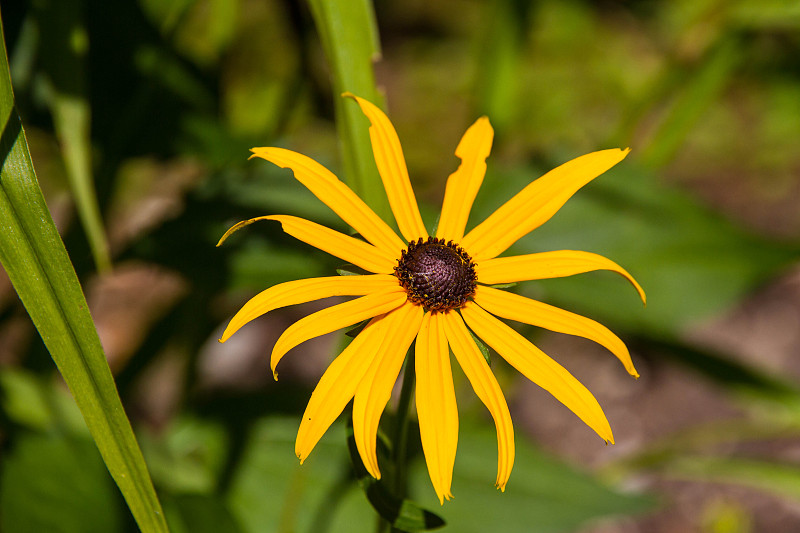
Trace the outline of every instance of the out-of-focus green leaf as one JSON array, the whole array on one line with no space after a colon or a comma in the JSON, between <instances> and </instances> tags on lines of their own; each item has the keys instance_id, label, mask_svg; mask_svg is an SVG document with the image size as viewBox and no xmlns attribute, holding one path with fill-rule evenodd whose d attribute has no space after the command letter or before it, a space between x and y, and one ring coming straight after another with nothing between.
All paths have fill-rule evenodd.
<instances>
[{"instance_id":1,"label":"out-of-focus green leaf","mask_svg":"<svg viewBox=\"0 0 800 533\"><path fill-rule=\"evenodd\" d=\"M8 453L4 455L2 476L0 482L0 525L3 531L19 533L37 533L44 532L61 533L86 532L108 533L119 530L121 518L114 489L96 449L89 439L67 438L57 433L43 434L20 433L15 438Z\"/></svg>"},{"instance_id":2,"label":"out-of-focus green leaf","mask_svg":"<svg viewBox=\"0 0 800 533\"><path fill-rule=\"evenodd\" d=\"M119 486L142 530L146 532L166 531L167 527L142 456L123 408L78 280L62 242L48 211L34 172L21 122L15 110L3 37L0 33L0 112L3 128L0 138L0 261L67 384L70 388L110 472Z\"/></svg>"},{"instance_id":3,"label":"out-of-focus green leaf","mask_svg":"<svg viewBox=\"0 0 800 533\"><path fill-rule=\"evenodd\" d=\"M159 29L163 34L170 34L192 6L198 2L195 0L140 0L138 3L143 11L148 17Z\"/></svg>"},{"instance_id":4,"label":"out-of-focus green leaf","mask_svg":"<svg viewBox=\"0 0 800 533\"><path fill-rule=\"evenodd\" d=\"M297 216L331 227L343 230L346 226L342 223L341 218L303 186L294 178L292 173L260 160L255 160L249 163L254 167L254 179L243 181L232 181L226 185L228 189L231 200L244 207L250 207L266 213L272 212Z\"/></svg>"},{"instance_id":5,"label":"out-of-focus green leaf","mask_svg":"<svg viewBox=\"0 0 800 533\"><path fill-rule=\"evenodd\" d=\"M307 85L307 80L301 76L301 48L293 28L288 6L282 2L261 2L257 4L248 4L247 15L240 17L235 37L230 46L223 64L222 85L221 89L226 121L232 133L239 136L248 135L255 139L259 146L273 138L296 107L296 103Z\"/></svg>"},{"instance_id":6,"label":"out-of-focus green leaf","mask_svg":"<svg viewBox=\"0 0 800 533\"><path fill-rule=\"evenodd\" d=\"M757 488L777 495L794 499L800 499L800 469L797 465L784 462L714 456L683 457L668 463L662 472L666 477L698 479L705 481L727 482Z\"/></svg>"},{"instance_id":7,"label":"out-of-focus green leaf","mask_svg":"<svg viewBox=\"0 0 800 533\"><path fill-rule=\"evenodd\" d=\"M43 430L51 425L52 417L43 385L33 375L21 370L10 368L5 368L0 373L0 403L3 413L12 421L20 425L34 429Z\"/></svg>"},{"instance_id":8,"label":"out-of-focus green leaf","mask_svg":"<svg viewBox=\"0 0 800 533\"><path fill-rule=\"evenodd\" d=\"M244 244L233 252L230 260L231 274L231 287L236 288L248 288L260 291L269 286L290 280L331 274L331 270L327 272L321 268L323 263L309 260L308 249L296 248L278 247L261 240L249 237Z\"/></svg>"},{"instance_id":9,"label":"out-of-focus green leaf","mask_svg":"<svg viewBox=\"0 0 800 533\"><path fill-rule=\"evenodd\" d=\"M215 495L197 494L177 494L165 500L165 508L172 533L239 533L243 531L237 523L234 517L221 498Z\"/></svg>"},{"instance_id":10,"label":"out-of-focus green leaf","mask_svg":"<svg viewBox=\"0 0 800 533\"><path fill-rule=\"evenodd\" d=\"M748 2L742 1L731 4L729 11L729 16L732 22L743 27L762 29L789 29L796 30L800 25L800 4L787 0L763 0L756 2Z\"/></svg>"},{"instance_id":11,"label":"out-of-focus green leaf","mask_svg":"<svg viewBox=\"0 0 800 533\"><path fill-rule=\"evenodd\" d=\"M209 66L216 62L235 35L240 8L238 0L141 0L139 4L146 15L165 37L173 41L182 54L190 57L200 65Z\"/></svg>"},{"instance_id":12,"label":"out-of-focus green leaf","mask_svg":"<svg viewBox=\"0 0 800 533\"><path fill-rule=\"evenodd\" d=\"M493 425L477 427L462 419L452 489L454 498L435 511L444 518L452 531L467 533L501 530L505 533L531 533L573 531L590 520L613 515L625 515L642 513L652 508L653 503L649 498L636 494L626 494L605 486L588 475L579 472L536 449L519 434L516 438L516 456L512 475L504 493L495 489L497 443ZM435 498L427 472L423 467L413 471L412 484L418 496L423 495L433 502Z\"/></svg>"},{"instance_id":13,"label":"out-of-focus green leaf","mask_svg":"<svg viewBox=\"0 0 800 533\"><path fill-rule=\"evenodd\" d=\"M374 512L353 480L345 446L344 429L339 423L329 429L308 459L301 466L294 453L294 443L299 420L295 418L271 418L259 421L252 427L249 440L231 484L228 503L235 517L247 533L259 533L263 531L294 531L300 533L352 533L355 524L368 525L357 529L372 529L375 519Z\"/></svg>"},{"instance_id":14,"label":"out-of-focus green leaf","mask_svg":"<svg viewBox=\"0 0 800 533\"><path fill-rule=\"evenodd\" d=\"M184 418L177 421L163 434L161 439L143 435L141 439L143 452L147 458L152 474L158 485L176 494L186 493L209 494L216 488L227 448L227 438L221 426L190 418Z\"/></svg>"},{"instance_id":15,"label":"out-of-focus green leaf","mask_svg":"<svg viewBox=\"0 0 800 533\"><path fill-rule=\"evenodd\" d=\"M735 36L724 36L708 53L709 57L698 63L696 71L684 73L682 86L678 90L678 95L673 104L670 112L646 147L641 159L648 167L659 168L671 159L702 114L720 94L743 56L741 40Z\"/></svg>"},{"instance_id":16,"label":"out-of-focus green leaf","mask_svg":"<svg viewBox=\"0 0 800 533\"><path fill-rule=\"evenodd\" d=\"M520 91L520 56L532 9L536 4L532 2L521 2L513 0L503 0L484 4L485 14L488 20L482 40L479 58L480 74L477 78L480 97L479 111L489 116L496 131L502 133L513 119L518 106Z\"/></svg>"},{"instance_id":17,"label":"out-of-focus green leaf","mask_svg":"<svg viewBox=\"0 0 800 533\"><path fill-rule=\"evenodd\" d=\"M379 216L389 221L390 209L375 164L368 133L369 123L354 102L338 97L344 92L350 92L380 106L381 99L375 84L373 63L380 55L377 30L371 0L310 0L310 5L320 39L331 69L333 90L335 97L336 121L342 147L344 176L347 182Z\"/></svg>"},{"instance_id":18,"label":"out-of-focus green leaf","mask_svg":"<svg viewBox=\"0 0 800 533\"><path fill-rule=\"evenodd\" d=\"M68 2L46 0L36 3L41 40L40 55L44 70L48 78L48 101L53 118L54 128L59 141L72 194L98 270L104 272L111 269L109 248L94 188L91 160L91 141L90 134L91 116L86 88L86 59L89 45L88 36L83 19L86 7L83 1L76 0Z\"/></svg>"},{"instance_id":19,"label":"out-of-focus green leaf","mask_svg":"<svg viewBox=\"0 0 800 533\"><path fill-rule=\"evenodd\" d=\"M742 396L746 406L752 408L765 407L773 418L786 417L795 420L800 420L800 387L785 377L769 375L757 369L723 355L685 345L679 342L664 341L649 339L641 347L656 351L660 356L672 358L700 373L708 379Z\"/></svg>"}]
</instances>

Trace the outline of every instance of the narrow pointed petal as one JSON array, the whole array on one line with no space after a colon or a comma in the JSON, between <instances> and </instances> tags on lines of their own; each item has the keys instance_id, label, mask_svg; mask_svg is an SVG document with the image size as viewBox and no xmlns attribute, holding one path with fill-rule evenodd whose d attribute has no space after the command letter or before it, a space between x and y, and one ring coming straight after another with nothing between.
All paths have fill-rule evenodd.
<instances>
[{"instance_id":1,"label":"narrow pointed petal","mask_svg":"<svg viewBox=\"0 0 800 533\"><path fill-rule=\"evenodd\" d=\"M550 305L515 294L485 286L477 286L473 301L491 314L504 318L544 328L556 332L579 336L596 342L609 350L620 360L631 375L638 379L639 375L634 366L628 350L623 341L604 326L593 320Z\"/></svg>"},{"instance_id":2,"label":"narrow pointed petal","mask_svg":"<svg viewBox=\"0 0 800 533\"><path fill-rule=\"evenodd\" d=\"M386 333L386 315L381 315L372 319L363 330L328 367L315 388L303 415L296 441L295 452L302 463L309 455L319 440L353 397L357 388L367 371Z\"/></svg>"},{"instance_id":3,"label":"narrow pointed petal","mask_svg":"<svg viewBox=\"0 0 800 533\"><path fill-rule=\"evenodd\" d=\"M595 397L575 378L564 368L537 348L518 333L471 301L461 309L461 313L468 326L483 340L496 351L510 364L529 379L550 393L580 418L602 438L608 442L613 443L613 435L609 424Z\"/></svg>"},{"instance_id":4,"label":"narrow pointed petal","mask_svg":"<svg viewBox=\"0 0 800 533\"><path fill-rule=\"evenodd\" d=\"M609 270L624 276L635 288L639 294L642 302L646 304L646 296L644 290L627 271L614 262L598 254L580 251L564 250L490 259L476 264L476 273L479 282L487 285L509 283L520 281L565 277L597 270Z\"/></svg>"},{"instance_id":5,"label":"narrow pointed petal","mask_svg":"<svg viewBox=\"0 0 800 533\"><path fill-rule=\"evenodd\" d=\"M592 153L579 157L561 165L533 182L499 208L483 222L466 235L461 244L477 262L495 257L504 251L520 238L538 227L552 217L577 190L624 159L629 150L611 149Z\"/></svg>"},{"instance_id":6,"label":"narrow pointed petal","mask_svg":"<svg viewBox=\"0 0 800 533\"><path fill-rule=\"evenodd\" d=\"M387 194L390 205L401 233L407 241L411 241L428 236L420 214L413 190L411 186L404 157L399 139L393 126L386 115L376 106L370 102L346 92L343 96L352 97L358 104L371 123L369 132L376 164Z\"/></svg>"},{"instance_id":7,"label":"narrow pointed petal","mask_svg":"<svg viewBox=\"0 0 800 533\"><path fill-rule=\"evenodd\" d=\"M498 467L496 485L500 490L504 491L513 466L515 455L515 448L513 426L507 403L502 391L489 366L472 338L461 317L457 312L446 313L443 319L444 329L449 344L458 362L477 395L487 408L493 418L496 428L498 440Z\"/></svg>"},{"instance_id":8,"label":"narrow pointed petal","mask_svg":"<svg viewBox=\"0 0 800 533\"><path fill-rule=\"evenodd\" d=\"M381 475L378 465L376 447L379 421L385 407L390 398L392 389L396 381L405 356L421 325L423 314L423 308L408 302L386 316L386 335L369 369L356 390L353 407L353 428L356 445L365 467L372 476L379 480Z\"/></svg>"},{"instance_id":9,"label":"narrow pointed petal","mask_svg":"<svg viewBox=\"0 0 800 533\"><path fill-rule=\"evenodd\" d=\"M448 179L436 236L448 240L460 241L463 237L469 214L475 198L484 178L486 170L486 159L490 153L494 133L487 117L481 117L466 131L457 148L455 154L462 161L460 166Z\"/></svg>"},{"instance_id":10,"label":"narrow pointed petal","mask_svg":"<svg viewBox=\"0 0 800 533\"><path fill-rule=\"evenodd\" d=\"M276 380L277 378L276 367L282 357L291 349L308 340L340 329L391 311L403 305L407 298L407 293L400 287L374 293L321 310L305 317L289 326L278 339L273 349L271 357L271 367Z\"/></svg>"},{"instance_id":11,"label":"narrow pointed petal","mask_svg":"<svg viewBox=\"0 0 800 533\"><path fill-rule=\"evenodd\" d=\"M368 241L385 252L396 254L406 246L392 229L371 210L363 200L326 168L307 156L283 148L267 147L252 148L253 156L267 160L283 168L288 168L292 170L296 179L309 189L312 193L335 212L349 225Z\"/></svg>"},{"instance_id":12,"label":"narrow pointed petal","mask_svg":"<svg viewBox=\"0 0 800 533\"><path fill-rule=\"evenodd\" d=\"M290 235L319 249L371 272L382 274L392 274L401 250L399 248L395 254L385 251L361 240L348 236L339 232L301 218L284 215L273 215L258 218L265 220L274 220L280 222L284 231Z\"/></svg>"},{"instance_id":13,"label":"narrow pointed petal","mask_svg":"<svg viewBox=\"0 0 800 533\"><path fill-rule=\"evenodd\" d=\"M276 309L334 296L358 296L386 290L398 285L397 277L386 274L376 274L359 276L336 276L304 279L282 283L269 288L250 299L233 317L220 338L220 342L224 342L243 326L256 318Z\"/></svg>"},{"instance_id":14,"label":"narrow pointed petal","mask_svg":"<svg viewBox=\"0 0 800 533\"><path fill-rule=\"evenodd\" d=\"M458 437L458 415L447 341L443 329L443 313L427 313L423 320L415 346L416 402L422 446L432 484L441 504L444 500L452 498L451 487Z\"/></svg>"}]
</instances>

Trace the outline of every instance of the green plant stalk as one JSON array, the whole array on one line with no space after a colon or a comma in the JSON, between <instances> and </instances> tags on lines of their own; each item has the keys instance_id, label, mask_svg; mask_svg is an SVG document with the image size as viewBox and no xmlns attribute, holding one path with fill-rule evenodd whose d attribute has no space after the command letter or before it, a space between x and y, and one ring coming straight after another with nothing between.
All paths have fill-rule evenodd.
<instances>
[{"instance_id":1,"label":"green plant stalk","mask_svg":"<svg viewBox=\"0 0 800 533\"><path fill-rule=\"evenodd\" d=\"M408 432L411 401L415 387L415 367L413 345L407 355L403 375L403 380L397 406L392 443L392 458L394 465L394 477L392 485L394 496L400 500L404 500L407 494L408 466ZM388 521L381 519L378 525L378 532L391 530L393 532L402 530L391 528Z\"/></svg>"},{"instance_id":2,"label":"green plant stalk","mask_svg":"<svg viewBox=\"0 0 800 533\"><path fill-rule=\"evenodd\" d=\"M143 458L119 397L79 282L44 200L36 178L21 122L14 108L14 100L3 33L0 25L0 117L3 121L0 149L0 261L58 368L71 391L110 473L119 487L141 530L146 533L169 531Z\"/></svg>"},{"instance_id":3,"label":"green plant stalk","mask_svg":"<svg viewBox=\"0 0 800 533\"><path fill-rule=\"evenodd\" d=\"M411 400L415 389L415 364L413 347L407 355L400 395L398 402L396 417L396 425L394 437L393 457L396 469L394 484L395 495L401 499L405 498L407 490L407 484L408 432Z\"/></svg>"},{"instance_id":4,"label":"green plant stalk","mask_svg":"<svg viewBox=\"0 0 800 533\"><path fill-rule=\"evenodd\" d=\"M370 0L309 0L312 14L331 71L337 129L341 147L345 181L382 219L390 221L392 216L374 160L368 132L369 123L356 104L338 96L345 92L350 92L380 105L382 100L375 83L373 63L380 55L374 12Z\"/></svg>"}]
</instances>

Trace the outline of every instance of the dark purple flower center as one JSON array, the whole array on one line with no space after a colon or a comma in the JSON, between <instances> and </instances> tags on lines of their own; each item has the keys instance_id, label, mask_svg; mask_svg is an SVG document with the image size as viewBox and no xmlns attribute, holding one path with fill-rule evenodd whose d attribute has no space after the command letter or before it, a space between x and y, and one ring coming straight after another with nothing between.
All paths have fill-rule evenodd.
<instances>
[{"instance_id":1,"label":"dark purple flower center","mask_svg":"<svg viewBox=\"0 0 800 533\"><path fill-rule=\"evenodd\" d=\"M428 237L427 241L421 238L410 243L407 250L403 251L395 270L395 274L408 294L408 299L417 305L421 305L428 311L445 311L462 307L475 292L476 280L475 264L466 252L452 241L447 242L443 239Z\"/></svg>"}]
</instances>

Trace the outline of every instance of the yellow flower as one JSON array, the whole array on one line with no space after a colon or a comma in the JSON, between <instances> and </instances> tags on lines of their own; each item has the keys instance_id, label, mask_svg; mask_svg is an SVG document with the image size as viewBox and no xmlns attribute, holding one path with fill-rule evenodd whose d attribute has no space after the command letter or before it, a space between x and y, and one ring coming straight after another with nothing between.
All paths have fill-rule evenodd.
<instances>
[{"instance_id":1,"label":"yellow flower","mask_svg":"<svg viewBox=\"0 0 800 533\"><path fill-rule=\"evenodd\" d=\"M359 453L370 475L381 478L375 447L378 425L406 355L415 338L416 403L422 446L433 487L441 502L449 498L458 437L458 417L450 364L450 349L474 389L493 417L498 437L498 467L496 486L504 491L515 456L513 428L505 398L491 370L472 337L473 332L527 378L554 395L606 441L614 443L609 423L594 397L575 377L497 317L591 339L610 350L633 376L638 377L625 344L607 328L587 318L491 286L519 281L561 277L602 269L617 272L632 282L644 302L644 291L624 269L603 256L581 251L556 251L509 257L497 257L516 241L548 220L578 189L622 160L629 150L611 149L588 154L567 162L534 181L465 235L465 227L472 204L483 179L494 133L487 118L480 118L467 130L455 152L462 162L448 180L436 235L428 234L420 215L396 131L382 111L368 101L346 93L355 100L371 122L370 134L375 160L402 239L349 188L315 160L283 148L252 148L253 155L293 171L296 178L365 239L361 240L293 216L271 215L240 222L225 233L220 243L234 231L257 220L278 220L286 233L373 274L305 279L278 284L253 297L232 319L219 341L224 342L243 325L273 309L333 296L360 296L309 315L290 326L277 341L271 355L272 371L289 350L307 340L369 319L367 325L330 365L313 392L300 424L295 451L302 463L351 399L353 403L353 431Z\"/></svg>"}]
</instances>

